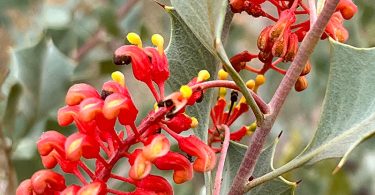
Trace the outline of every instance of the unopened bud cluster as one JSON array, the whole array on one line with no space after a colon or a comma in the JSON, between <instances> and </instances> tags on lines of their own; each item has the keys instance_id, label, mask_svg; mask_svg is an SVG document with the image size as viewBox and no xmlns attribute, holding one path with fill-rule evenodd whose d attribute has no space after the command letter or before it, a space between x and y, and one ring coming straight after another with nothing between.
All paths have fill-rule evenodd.
<instances>
[{"instance_id":1,"label":"unopened bud cluster","mask_svg":"<svg viewBox=\"0 0 375 195\"><path fill-rule=\"evenodd\" d=\"M310 11L303 1L299 0L293 0L289 1L281 0L229 0L232 12L237 13L245 12L254 17L265 17L276 23L266 27L261 31L257 41L257 45L259 50L259 54L254 54L244 51L232 57L230 60L234 68L238 71L245 69L258 74L264 75L270 68L282 74L287 71L277 66L280 62L292 62L297 53L299 43L303 40L311 25L310 18ZM324 39L330 37L341 42L345 42L348 38L348 32L343 25L343 21L351 19L357 11L356 5L350 0L340 0L335 13L331 18L321 38ZM307 63L295 85L296 91L301 91L307 88L308 84L305 75L309 73L311 68L310 63ZM265 11L262 7L267 1L277 9L278 17L275 17ZM262 69L255 69L246 63L257 57L263 64ZM301 20L303 22L296 22Z\"/></svg>"}]
</instances>

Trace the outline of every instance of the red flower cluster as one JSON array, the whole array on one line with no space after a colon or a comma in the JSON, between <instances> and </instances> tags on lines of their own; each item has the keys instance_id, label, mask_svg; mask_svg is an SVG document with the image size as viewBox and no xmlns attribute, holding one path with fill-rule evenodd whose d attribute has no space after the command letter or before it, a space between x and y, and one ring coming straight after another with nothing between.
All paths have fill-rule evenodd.
<instances>
[{"instance_id":1,"label":"red flower cluster","mask_svg":"<svg viewBox=\"0 0 375 195\"><path fill-rule=\"evenodd\" d=\"M163 38L159 35L154 35L151 40L157 47L142 48L142 43L138 35L131 33L127 36L130 42L137 45L125 45L115 50L114 59L115 64L132 64L134 76L139 80L146 83L158 102L155 107L141 122L137 127L135 123L138 111L126 86L124 75L119 72L112 73L112 80L104 83L100 93L93 87L83 83L73 85L68 91L66 97L66 106L58 110L58 122L62 127L74 123L77 128L76 132L67 137L56 131L48 131L42 134L37 143L37 147L45 169L37 172L29 179L22 182L17 190L17 195L48 194L60 194L81 195L85 194L96 195L111 193L116 194L135 194L139 195L154 194L173 194L172 188L168 181L162 177L150 174L153 165L160 170L173 170L173 181L178 184L191 180L193 176L193 171L204 172L212 170L216 163L216 154L209 146L193 135L185 137L178 134L198 125L197 119L190 117L184 113L186 106L193 105L201 100L203 91L193 91L192 87L207 80L209 76L208 71L202 71L187 85L182 86L179 91L164 98L164 82L169 77L168 63L163 50ZM135 186L135 192L124 192L109 188L106 184L109 179L116 179ZM58 164L63 171L74 175L81 181L82 185L76 185L66 186L63 176L49 169L55 168ZM116 175L113 171L114 166L123 158L127 158L130 166L128 176ZM177 142L181 152L171 151L170 143L167 137L161 133L161 128L170 134ZM85 159L93 159L96 167L90 167ZM114 125L118 122L123 126L123 130L116 130ZM152 81L158 86L160 93L155 90Z\"/></svg>"},{"instance_id":2,"label":"red flower cluster","mask_svg":"<svg viewBox=\"0 0 375 195\"><path fill-rule=\"evenodd\" d=\"M304 38L310 27L310 17L295 25L297 17L302 18L310 15L310 9L300 0L230 0L230 5L233 13L239 13L243 11L254 17L265 17L275 22L275 24L264 28L260 34L257 43L258 49L260 50L258 54L252 54L247 51L242 52L232 57L230 60L235 69L238 71L245 69L254 73L264 75L270 68L282 74L286 74L286 70L276 66L281 62L292 62L298 50L298 45ZM324 39L328 36L341 42L345 42L348 38L348 33L343 25L343 21L352 18L357 11L356 5L350 0L340 0L335 13L330 20L321 39ZM301 91L307 88L308 84L305 75L310 72L311 66L308 62L305 67L305 69L301 74L295 85L296 91ZM279 17L274 17L263 10L262 5L267 2L271 4L277 9ZM257 58L263 63L263 67L259 70L245 64L255 58Z\"/></svg>"}]
</instances>

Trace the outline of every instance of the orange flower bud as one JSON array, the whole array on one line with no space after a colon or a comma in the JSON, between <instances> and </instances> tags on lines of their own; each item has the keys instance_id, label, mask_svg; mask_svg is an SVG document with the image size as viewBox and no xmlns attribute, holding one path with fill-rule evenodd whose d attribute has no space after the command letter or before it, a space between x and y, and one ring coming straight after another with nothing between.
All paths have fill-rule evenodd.
<instances>
[{"instance_id":1,"label":"orange flower bud","mask_svg":"<svg viewBox=\"0 0 375 195\"><path fill-rule=\"evenodd\" d=\"M282 11L280 15L280 17L276 24L272 27L269 33L270 38L273 40L277 39L278 38L283 34L284 34L287 29L289 29L292 24L296 21L296 17L294 11L289 9L285 9L287 10Z\"/></svg>"},{"instance_id":2,"label":"orange flower bud","mask_svg":"<svg viewBox=\"0 0 375 195\"><path fill-rule=\"evenodd\" d=\"M160 89L160 86L164 86L164 82L168 79L169 75L169 71L167 58L164 52L160 56L160 52L154 48L148 47L144 49L145 51L151 59L152 67L151 75L152 79L159 87Z\"/></svg>"},{"instance_id":3,"label":"orange flower bud","mask_svg":"<svg viewBox=\"0 0 375 195\"><path fill-rule=\"evenodd\" d=\"M151 194L156 194L171 195L173 194L173 190L172 187L167 180L162 177L154 175L148 175L148 176L139 181L136 181L135 185L137 187L135 192L133 192L131 193L138 194L146 194L144 195ZM143 192L145 193L138 193L139 191Z\"/></svg>"},{"instance_id":4,"label":"orange flower bud","mask_svg":"<svg viewBox=\"0 0 375 195\"><path fill-rule=\"evenodd\" d=\"M136 119L138 112L138 111L133 102L130 98L122 95L118 93L115 93L110 95L105 99L103 109L102 111L105 118L109 119L113 119L117 117L118 115L120 123L124 125L132 125Z\"/></svg>"},{"instance_id":5,"label":"orange flower bud","mask_svg":"<svg viewBox=\"0 0 375 195\"><path fill-rule=\"evenodd\" d=\"M84 100L83 100L80 105L79 118L84 121L87 122L94 120L97 115L100 114L101 114L103 105L103 100L99 98L88 98Z\"/></svg>"},{"instance_id":6,"label":"orange flower bud","mask_svg":"<svg viewBox=\"0 0 375 195\"><path fill-rule=\"evenodd\" d=\"M38 152L39 152L41 156L45 156L49 154L53 150L58 150L58 152L64 151L64 145L66 138L65 136L60 133L56 131L48 131L43 133L37 142L37 144Z\"/></svg>"},{"instance_id":7,"label":"orange flower bud","mask_svg":"<svg viewBox=\"0 0 375 195\"><path fill-rule=\"evenodd\" d=\"M66 158L71 161L78 161L81 157L82 156L88 159L97 157L99 154L100 149L98 144L96 140L90 136L89 136L78 132L73 134L68 137L65 143L65 146Z\"/></svg>"},{"instance_id":8,"label":"orange flower bud","mask_svg":"<svg viewBox=\"0 0 375 195\"><path fill-rule=\"evenodd\" d=\"M159 134L157 135L150 138L148 138L152 141L144 147L142 153L145 159L152 161L157 158L161 157L168 153L170 149L170 144L168 139L162 134Z\"/></svg>"},{"instance_id":9,"label":"orange flower bud","mask_svg":"<svg viewBox=\"0 0 375 195\"><path fill-rule=\"evenodd\" d=\"M284 57L285 53L286 54L288 47L288 39L290 32L290 31L288 32L283 34L277 38L272 47L272 55L276 57Z\"/></svg>"},{"instance_id":10,"label":"orange flower bud","mask_svg":"<svg viewBox=\"0 0 375 195\"><path fill-rule=\"evenodd\" d=\"M192 179L193 175L193 168L189 160L184 156L178 153L172 152L168 152L167 154L162 157L156 159L153 163L158 169L163 170L174 170L173 178L174 182L178 184L183 183Z\"/></svg>"},{"instance_id":11,"label":"orange flower bud","mask_svg":"<svg viewBox=\"0 0 375 195\"><path fill-rule=\"evenodd\" d=\"M288 44L288 48L286 53L284 57L284 61L293 61L296 54L298 50L298 36L296 34L292 33L291 35L290 33Z\"/></svg>"},{"instance_id":12,"label":"orange flower bud","mask_svg":"<svg viewBox=\"0 0 375 195\"><path fill-rule=\"evenodd\" d=\"M63 107L58 110L57 119L59 125L62 126L66 126L72 123L78 116L79 110L79 106L77 105L75 106L67 106Z\"/></svg>"},{"instance_id":13,"label":"orange flower bud","mask_svg":"<svg viewBox=\"0 0 375 195\"><path fill-rule=\"evenodd\" d=\"M304 67L303 71L301 72L300 76L304 76L308 74L311 70L311 66L310 61L307 61L307 62Z\"/></svg>"},{"instance_id":14,"label":"orange flower bud","mask_svg":"<svg viewBox=\"0 0 375 195\"><path fill-rule=\"evenodd\" d=\"M340 42L344 42L348 39L349 35L348 31L347 31L343 25L343 19L342 15L338 12L335 12L332 16L326 27L325 32L331 37L336 40Z\"/></svg>"},{"instance_id":15,"label":"orange flower bud","mask_svg":"<svg viewBox=\"0 0 375 195\"><path fill-rule=\"evenodd\" d=\"M80 83L81 84L76 84L69 88L65 100L66 104L71 106L79 104L81 101L87 98L93 97L100 98L100 96L97 91L96 89L89 85L88 84Z\"/></svg>"},{"instance_id":16,"label":"orange flower bud","mask_svg":"<svg viewBox=\"0 0 375 195\"><path fill-rule=\"evenodd\" d=\"M192 129L192 121L191 117L190 117L183 113L178 113L170 120L165 122L165 123L170 129L179 134L180 133L184 131L189 130L191 127Z\"/></svg>"},{"instance_id":17,"label":"orange flower bud","mask_svg":"<svg viewBox=\"0 0 375 195\"><path fill-rule=\"evenodd\" d=\"M304 77L306 76L300 76L295 84L295 89L297 92L301 92L302 91L308 87L308 83L306 78Z\"/></svg>"},{"instance_id":18,"label":"orange flower bud","mask_svg":"<svg viewBox=\"0 0 375 195\"><path fill-rule=\"evenodd\" d=\"M260 51L265 51L271 48L272 44L272 42L269 37L270 29L271 31L272 26L267 26L269 27L264 28L260 34L257 41L257 45Z\"/></svg>"},{"instance_id":19,"label":"orange flower bud","mask_svg":"<svg viewBox=\"0 0 375 195\"><path fill-rule=\"evenodd\" d=\"M31 184L31 180L29 179L25 179L27 180L22 181L17 188L16 193L16 195L33 195L33 190Z\"/></svg>"},{"instance_id":20,"label":"orange flower bud","mask_svg":"<svg viewBox=\"0 0 375 195\"><path fill-rule=\"evenodd\" d=\"M234 69L238 72L245 68L247 62L251 61L252 59L257 57L257 55L254 55L248 52L248 51L244 51L230 58L230 61Z\"/></svg>"},{"instance_id":21,"label":"orange flower bud","mask_svg":"<svg viewBox=\"0 0 375 195\"><path fill-rule=\"evenodd\" d=\"M271 52L266 52L260 51L258 55L258 59L262 62L264 63L268 63L272 62L273 56Z\"/></svg>"},{"instance_id":22,"label":"orange flower bud","mask_svg":"<svg viewBox=\"0 0 375 195\"><path fill-rule=\"evenodd\" d=\"M216 163L216 156L214 151L207 145L195 136L188 136L190 137L185 137L181 138L178 140L179 148L191 156L196 156L197 158L193 164L193 167L195 171L202 172L209 171L213 169Z\"/></svg>"},{"instance_id":23,"label":"orange flower bud","mask_svg":"<svg viewBox=\"0 0 375 195\"><path fill-rule=\"evenodd\" d=\"M41 170L37 172L32 175L31 180L31 184L33 191L37 194L50 194L47 192L56 192L61 191L66 188L65 184L65 180L63 176L51 170Z\"/></svg>"},{"instance_id":24,"label":"orange flower bud","mask_svg":"<svg viewBox=\"0 0 375 195\"><path fill-rule=\"evenodd\" d=\"M138 153L138 154L135 159L134 162L129 171L129 175L132 179L139 180L144 178L150 173L151 169L151 162L146 159L143 155L142 153Z\"/></svg>"},{"instance_id":25,"label":"orange flower bud","mask_svg":"<svg viewBox=\"0 0 375 195\"><path fill-rule=\"evenodd\" d=\"M96 182L91 183L84 186L77 192L77 195L103 195L107 194L107 187L105 183L96 181Z\"/></svg>"},{"instance_id":26,"label":"orange flower bud","mask_svg":"<svg viewBox=\"0 0 375 195\"><path fill-rule=\"evenodd\" d=\"M344 19L348 20L352 18L357 12L358 11L357 6L351 1L353 0L340 0L336 8L336 11L340 11L340 12Z\"/></svg>"}]
</instances>

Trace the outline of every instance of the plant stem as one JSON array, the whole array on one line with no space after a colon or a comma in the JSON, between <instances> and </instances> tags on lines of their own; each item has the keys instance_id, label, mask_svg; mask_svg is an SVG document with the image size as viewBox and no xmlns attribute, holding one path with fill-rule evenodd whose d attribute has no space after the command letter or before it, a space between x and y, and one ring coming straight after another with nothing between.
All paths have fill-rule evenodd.
<instances>
[{"instance_id":1,"label":"plant stem","mask_svg":"<svg viewBox=\"0 0 375 195\"><path fill-rule=\"evenodd\" d=\"M218 55L222 61L225 68L228 73L229 73L233 80L237 85L239 89L245 98L247 103L250 107L256 118L257 124L257 125L261 125L263 122L264 118L263 114L253 98L253 96L251 96L245 83L240 76L236 70L234 69L229 60L224 49L221 41L220 38L216 38L215 45Z\"/></svg>"},{"instance_id":2,"label":"plant stem","mask_svg":"<svg viewBox=\"0 0 375 195\"><path fill-rule=\"evenodd\" d=\"M222 125L222 127L220 128L224 129L224 139L221 150L220 158L217 169L215 179L214 187L214 191L213 195L219 195L220 193L221 186L222 180L222 175L224 167L225 160L227 155L227 151L229 146L230 136L230 130L227 125Z\"/></svg>"},{"instance_id":3,"label":"plant stem","mask_svg":"<svg viewBox=\"0 0 375 195\"><path fill-rule=\"evenodd\" d=\"M302 42L295 58L275 93L270 103L271 111L271 115L266 115L264 123L256 130L251 139L251 141L231 187L229 194L235 195L244 193L244 186L250 176L251 176L257 160L260 154L267 136L269 133L280 110L288 95L293 87L314 49L322 34L323 33L328 22L334 12L339 0L328 0L317 20Z\"/></svg>"}]
</instances>

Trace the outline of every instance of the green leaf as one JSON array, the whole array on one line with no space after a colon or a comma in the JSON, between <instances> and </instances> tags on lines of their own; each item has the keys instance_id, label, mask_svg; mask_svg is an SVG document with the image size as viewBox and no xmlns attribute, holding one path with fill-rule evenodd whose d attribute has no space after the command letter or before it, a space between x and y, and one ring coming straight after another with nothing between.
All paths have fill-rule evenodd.
<instances>
[{"instance_id":1,"label":"green leaf","mask_svg":"<svg viewBox=\"0 0 375 195\"><path fill-rule=\"evenodd\" d=\"M52 42L42 39L38 43L31 47L15 50L12 53L12 58L11 75L8 82L18 83L22 88L22 93L20 94L17 112L18 116L15 121L15 129L5 129L10 132L14 131L14 137L21 136L27 132L27 130L32 129L34 125L40 121L45 121L51 111L56 112L57 108L63 104L66 92L70 83L74 67L73 62L59 51ZM17 97L9 96L9 99ZM18 125L24 123L26 125Z\"/></svg>"},{"instance_id":2,"label":"green leaf","mask_svg":"<svg viewBox=\"0 0 375 195\"><path fill-rule=\"evenodd\" d=\"M201 43L195 36L189 28L184 22L175 10L171 9L172 10L167 10L171 17L172 23L172 29L171 40L166 52L168 58L170 71L170 76L168 83L171 89L175 91L179 89L181 85L184 85L191 81L197 75L200 70L205 69L209 71L212 77L216 74L217 68L217 60ZM207 140L207 133L209 118L210 103L212 95L212 93L205 93L205 96L202 102L188 108L188 113L198 119L199 123L198 128L194 129L194 133L203 140Z\"/></svg>"},{"instance_id":3,"label":"green leaf","mask_svg":"<svg viewBox=\"0 0 375 195\"><path fill-rule=\"evenodd\" d=\"M192 32L200 41L211 53L216 54L214 45L215 37L225 37L229 28L229 24L231 20L232 14L227 8L228 0L171 0L172 5L177 11L186 25L190 28Z\"/></svg>"},{"instance_id":4,"label":"green leaf","mask_svg":"<svg viewBox=\"0 0 375 195\"><path fill-rule=\"evenodd\" d=\"M318 128L312 141L299 158L301 158L305 155L313 155L309 161L309 164L328 158L344 157L341 163L344 162L348 154L362 141L375 133L375 81L374 77L375 73L375 48L367 49L356 48L343 44L331 40L331 64L330 75L323 107L323 110Z\"/></svg>"},{"instance_id":5,"label":"green leaf","mask_svg":"<svg viewBox=\"0 0 375 195\"><path fill-rule=\"evenodd\" d=\"M306 164L310 165L322 160L332 158L342 158L337 167L336 171L343 165L351 151L360 143L371 136L375 134L375 81L374 77L375 73L375 48L357 48L331 40L331 61L330 74L320 122L314 137L310 143L302 153L292 161L277 169L253 181L247 188L253 187L261 183L269 180L291 170Z\"/></svg>"},{"instance_id":6,"label":"green leaf","mask_svg":"<svg viewBox=\"0 0 375 195\"><path fill-rule=\"evenodd\" d=\"M228 155L226 159L225 166L223 181L222 186L222 194L227 194L233 181L233 179L236 175L238 169L247 150L247 146L231 141L228 150ZM249 193L253 195L274 194L293 194L296 186L296 184L288 181L282 178L276 178L269 182L259 186L254 189ZM263 175L273 170L273 158L276 146L278 142L278 137L272 145L268 146L262 151L255 167L253 175L255 178Z\"/></svg>"}]
</instances>

